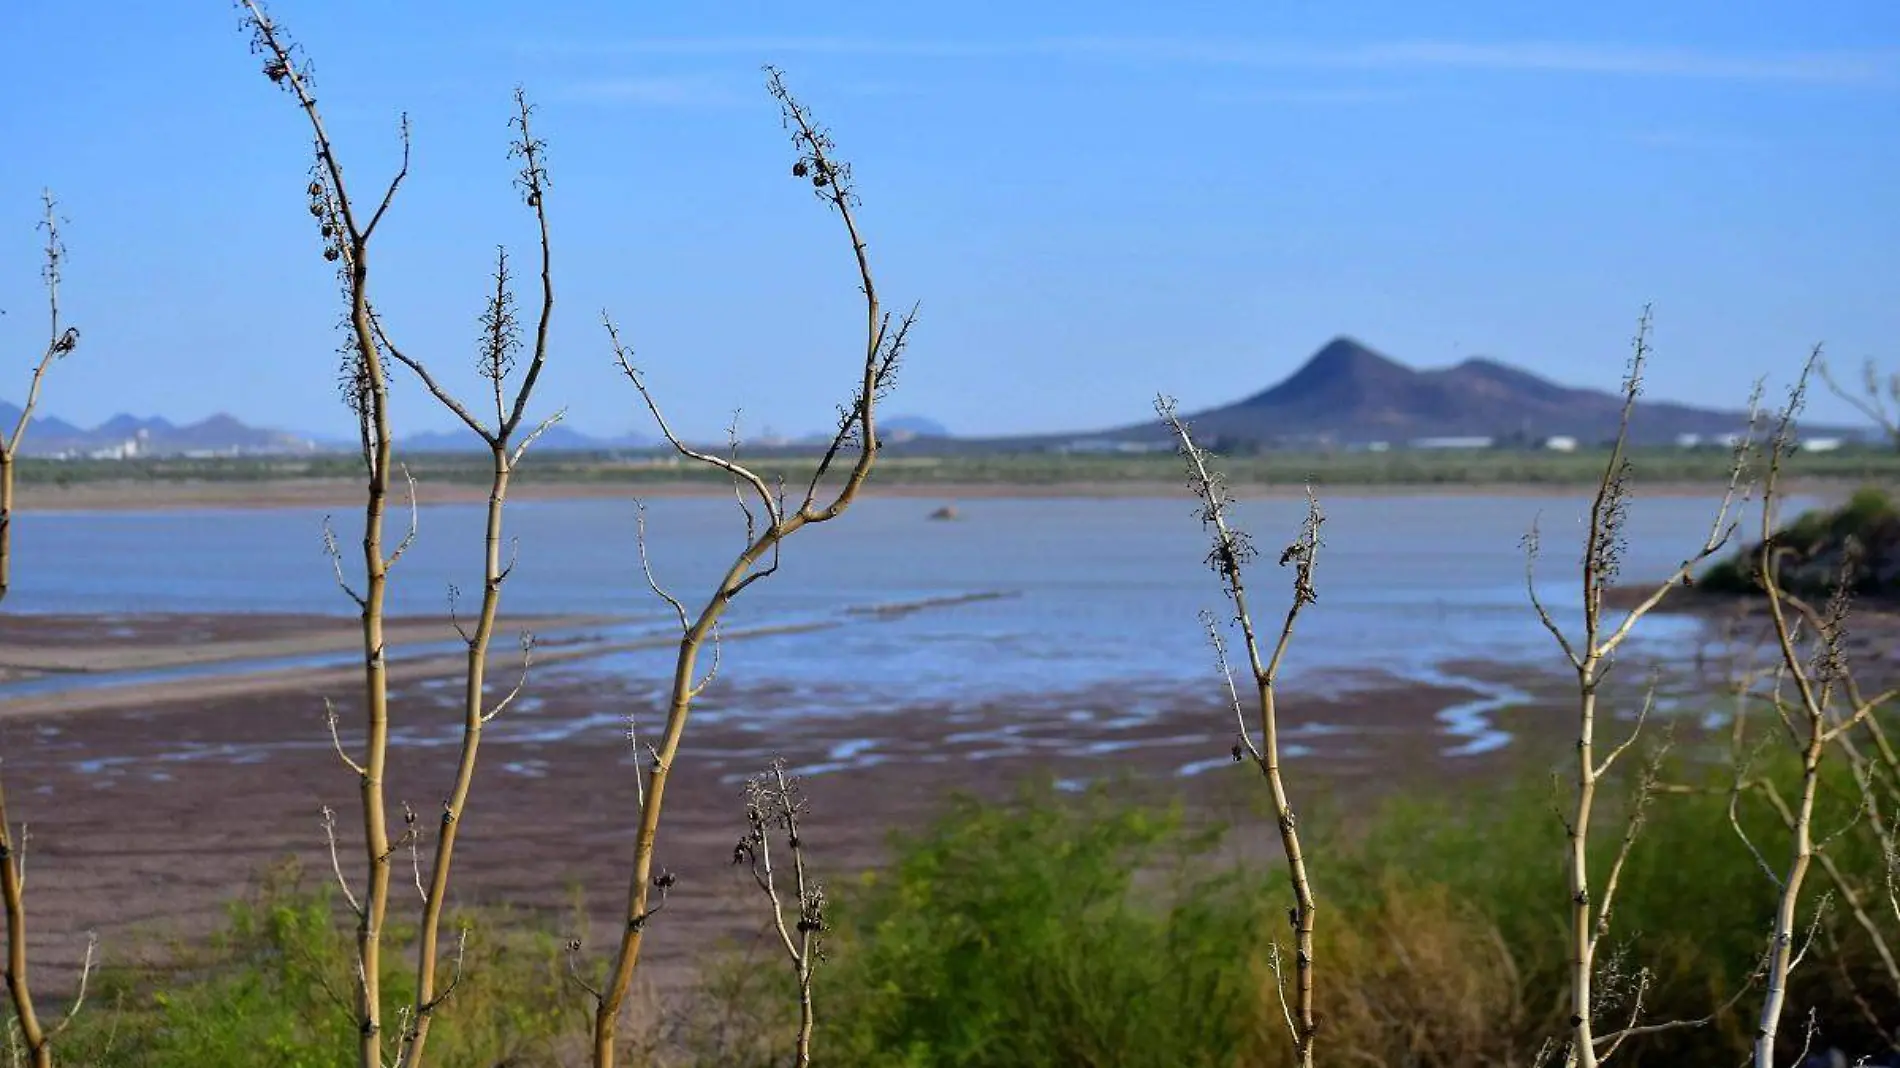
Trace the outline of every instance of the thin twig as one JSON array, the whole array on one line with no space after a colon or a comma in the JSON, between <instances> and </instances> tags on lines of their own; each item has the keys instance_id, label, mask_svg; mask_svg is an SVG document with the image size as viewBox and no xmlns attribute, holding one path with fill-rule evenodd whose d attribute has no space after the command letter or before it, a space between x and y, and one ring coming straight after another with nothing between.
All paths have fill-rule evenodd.
<instances>
[{"instance_id":1,"label":"thin twig","mask_svg":"<svg viewBox=\"0 0 1900 1068\"><path fill-rule=\"evenodd\" d=\"M321 807L322 824L336 881L352 912L360 917L363 913L363 909L342 869L334 811L326 805Z\"/></svg>"},{"instance_id":2,"label":"thin twig","mask_svg":"<svg viewBox=\"0 0 1900 1068\"><path fill-rule=\"evenodd\" d=\"M325 711L325 719L336 753L341 761L359 777L367 774L363 766L347 753L340 737L339 718L334 703L326 696L323 700Z\"/></svg>"}]
</instances>

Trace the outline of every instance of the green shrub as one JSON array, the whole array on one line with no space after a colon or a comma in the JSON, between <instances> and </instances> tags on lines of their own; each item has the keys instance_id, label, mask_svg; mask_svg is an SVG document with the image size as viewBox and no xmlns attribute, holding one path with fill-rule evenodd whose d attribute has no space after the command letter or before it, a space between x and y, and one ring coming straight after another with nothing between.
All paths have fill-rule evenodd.
<instances>
[{"instance_id":1,"label":"green shrub","mask_svg":"<svg viewBox=\"0 0 1900 1068\"><path fill-rule=\"evenodd\" d=\"M825 1060L838 1065L962 1066L1225 1065L1252 1025L1251 929L1259 913L1239 873L1205 861L1218 835L1187 830L1180 807L1159 809L1118 801L1115 790L1102 786L1073 799L1044 786L1025 789L1007 806L959 798L935 827L901 844L897 863L840 894L834 967L821 974Z\"/></svg>"},{"instance_id":2,"label":"green shrub","mask_svg":"<svg viewBox=\"0 0 1900 1068\"><path fill-rule=\"evenodd\" d=\"M62 1063L114 1068L210 1068L267 1064L284 1068L349 1068L355 1064L353 985L355 958L353 921L336 909L330 884L309 885L294 862L267 871L250 895L229 905L225 926L207 944L175 946L162 972L121 965L105 969L98 978L97 998L62 1043ZM496 910L476 916L453 917L449 929L471 926L460 982L439 1010L431 1038L431 1060L444 1065L553 1064L567 1036L584 1032L585 1010L566 983L561 943L548 925ZM413 933L392 928L384 979L390 1035L415 989L404 949Z\"/></svg>"}]
</instances>

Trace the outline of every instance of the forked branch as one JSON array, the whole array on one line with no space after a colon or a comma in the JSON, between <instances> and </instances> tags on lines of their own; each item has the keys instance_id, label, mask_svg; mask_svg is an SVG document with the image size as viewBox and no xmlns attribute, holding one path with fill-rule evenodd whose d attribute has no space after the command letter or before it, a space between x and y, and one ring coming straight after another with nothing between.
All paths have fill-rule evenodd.
<instances>
[{"instance_id":1,"label":"forked branch","mask_svg":"<svg viewBox=\"0 0 1900 1068\"><path fill-rule=\"evenodd\" d=\"M612 352L671 447L684 458L733 478L743 496L757 501L757 512L746 506L749 539L695 613L680 599L664 592L645 553L644 524L639 541L648 584L672 609L683 627L659 741L643 746L644 780L636 784L640 810L622 929L606 979L595 998L593 1065L605 1068L615 1063L620 1017L637 968L647 928L659 908L650 902L656 889L663 896L673 884L671 874L655 874L654 856L666 790L694 704L712 676L702 676L697 665L709 642L717 649L718 626L729 606L746 588L776 572L783 542L803 528L838 518L855 502L878 457L875 407L894 380L915 312L895 324L885 317L855 213L857 204L849 166L837 157L829 134L790 93L778 71L768 68L767 90L778 102L795 151L793 176L810 181L819 198L837 213L851 248L864 299L865 334L852 396L840 417L840 429L822 457L807 495L795 510L787 508L782 493L736 458L692 447L672 428L612 318L602 315ZM833 492L822 493L825 474L839 465L849 465Z\"/></svg>"},{"instance_id":2,"label":"forked branch","mask_svg":"<svg viewBox=\"0 0 1900 1068\"><path fill-rule=\"evenodd\" d=\"M1314 578L1324 516L1309 486L1306 515L1296 538L1279 554L1278 563L1294 569L1292 597L1270 652L1265 652L1249 606L1245 567L1258 555L1246 533L1233 524L1228 513L1233 500L1207 452L1196 443L1171 399L1161 396L1154 407L1172 434L1186 466L1189 486L1199 502L1199 515L1213 542L1206 562L1220 579L1239 629L1254 684L1258 742L1244 720L1221 628L1210 614L1202 616L1237 719L1238 737L1231 753L1237 761L1250 756L1267 781L1295 899L1289 915L1295 935L1293 1001L1286 1015L1297 1062L1304 1068L1313 1065L1318 1023L1314 991L1315 895L1283 771L1277 708L1277 681L1300 613L1317 600ZM1272 946L1276 985L1280 983L1278 944Z\"/></svg>"},{"instance_id":3,"label":"forked branch","mask_svg":"<svg viewBox=\"0 0 1900 1068\"><path fill-rule=\"evenodd\" d=\"M1884 434L1893 448L1900 449L1900 373L1882 374L1875 360L1869 359L1863 363L1858 388L1849 388L1837 379L1826 361L1817 362L1815 369L1831 392L1854 407Z\"/></svg>"},{"instance_id":4,"label":"forked branch","mask_svg":"<svg viewBox=\"0 0 1900 1068\"><path fill-rule=\"evenodd\" d=\"M1765 596L1779 660L1769 700L1783 723L1785 736L1799 758L1800 778L1791 801L1765 776L1750 783L1778 817L1788 835L1790 854L1785 866L1772 868L1750 842L1749 846L1777 886L1776 906L1767 948L1766 987L1758 1018L1753 1054L1755 1068L1773 1068L1789 991L1789 978L1806 953L1796 948L1804 883L1814 866L1819 865L1853 918L1867 934L1900 993L1900 965L1866 905L1870 896L1826 852L1834 840L1860 824L1871 828L1881 849L1891 852L1894 841L1868 774L1875 768L1854 742L1853 732L1864 726L1874 735L1882 732L1877 716L1894 697L1888 692L1867 699L1853 678L1845 637L1859 561L1853 543L1846 544L1832 597L1818 610L1783 589L1780 567L1785 551L1777 541L1777 507L1785 459L1795 448L1795 421L1802 410L1810 379L1825 369L1817 346L1796 382L1768 450L1755 577ZM1836 749L1847 761L1862 795L1850 819L1838 832L1817 833L1816 812L1824 761ZM1820 906L1809 921L1808 945L1822 922Z\"/></svg>"},{"instance_id":5,"label":"forked branch","mask_svg":"<svg viewBox=\"0 0 1900 1068\"><path fill-rule=\"evenodd\" d=\"M1598 988L1599 954L1613 927L1614 899L1625 864L1641 833L1644 815L1657 787L1654 759L1644 769L1616 856L1601 888L1592 876L1590 843L1600 782L1635 744L1648 717L1653 696L1646 697L1629 735L1599 756L1598 732L1602 688L1618 651L1641 620L1659 607L1672 591L1691 582L1695 570L1729 543L1737 527L1733 512L1747 489L1747 464L1755 421L1752 401L1748 429L1735 453L1724 494L1701 545L1664 579L1650 587L1620 621L1612 623L1603 616L1607 597L1620 578L1633 476L1629 438L1651 352L1652 312L1646 305L1640 316L1625 377L1617 433L1590 502L1581 563L1582 633L1572 636L1556 621L1539 594L1535 572L1542 539L1535 521L1523 540L1528 599L1541 625L1551 634L1576 676L1577 696L1575 765L1566 806L1559 810L1566 836L1569 1032L1561 1048L1569 1068L1595 1068L1615 1054L1629 1037L1693 1025L1689 1022L1643 1023L1639 997L1626 1024L1611 1034L1598 1035L1594 1021L1605 1000Z\"/></svg>"},{"instance_id":6,"label":"forked branch","mask_svg":"<svg viewBox=\"0 0 1900 1068\"><path fill-rule=\"evenodd\" d=\"M355 416L366 481L361 556L363 575L360 588L352 588L339 571L339 582L358 605L362 626L364 736L358 781L366 880L357 908L355 1014L358 1068L384 1068L382 943L391 877L391 853L385 791L389 719L385 626L387 579L391 561L385 554L386 507L391 479L396 469L381 327L371 297L370 251L372 239L408 169L408 124L403 122L403 161L366 226L362 222L345 180L344 170L316 101L307 59L259 0L240 0L238 7L267 80L291 94L311 131L315 154L312 177L306 189L308 211L317 225L323 258L334 266L347 311L340 384L344 400Z\"/></svg>"},{"instance_id":7,"label":"forked branch","mask_svg":"<svg viewBox=\"0 0 1900 1068\"><path fill-rule=\"evenodd\" d=\"M480 316L477 369L493 402L494 424L490 429L429 373L425 364L385 343L394 358L413 371L432 395L471 429L487 446L492 463L485 518L482 594L472 627L455 620L466 646L461 740L455 774L444 802L431 859L424 884L416 972L416 996L408 1011L399 1066L414 1068L423 1062L433 1020L454 989L455 980L438 990L439 942L456 843L466 816L485 726L509 708L526 688L535 640L525 633L521 638L522 664L516 684L491 706L487 697L489 657L503 590L514 563L503 558L503 517L514 469L529 443L559 415L520 435L532 395L549 355L549 324L554 303L550 230L546 202L545 143L533 133L533 109L522 89L515 89L510 156L523 161L515 182L537 223L541 281L536 331L527 347L527 365L516 380L517 361L524 347L506 249L498 249L491 293Z\"/></svg>"}]
</instances>

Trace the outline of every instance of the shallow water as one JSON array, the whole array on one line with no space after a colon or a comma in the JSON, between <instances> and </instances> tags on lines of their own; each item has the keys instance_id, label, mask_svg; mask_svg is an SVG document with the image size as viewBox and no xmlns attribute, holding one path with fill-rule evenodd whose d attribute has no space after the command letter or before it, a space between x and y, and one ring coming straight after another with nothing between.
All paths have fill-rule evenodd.
<instances>
[{"instance_id":1,"label":"shallow water","mask_svg":"<svg viewBox=\"0 0 1900 1068\"><path fill-rule=\"evenodd\" d=\"M780 573L746 591L731 613L730 628L795 629L729 643L723 671L748 685L771 684L793 711L852 714L933 701L954 702L1127 686L1133 694L1174 680L1215 678L1198 612L1224 612L1217 580L1202 564L1207 546L1190 502L1183 499L987 499L959 502L960 521L930 522L935 499L870 499L836 522L802 532L788 543ZM1585 497L1459 496L1328 498L1316 603L1301 616L1286 674L1309 688L1368 671L1442 683L1444 663L1472 660L1559 665L1559 653L1527 605L1520 540L1534 519L1542 524L1539 594L1561 621L1574 623ZM8 608L28 612L350 612L320 545L323 514L309 509L23 514L16 525L16 578ZM606 638L652 633L670 614L641 579L632 501L516 502L507 523L520 555L503 602L511 613L618 614L629 620ZM744 537L743 519L730 499L673 499L651 501L646 522L653 565L662 582L689 602L714 579ZM403 614L444 613L452 584L479 589L479 505L423 507L416 542L392 574L391 611ZM1707 536L1714 496L1638 499L1631 508L1623 578L1650 581L1668 573ZM1304 503L1274 500L1240 503L1236 516L1263 550L1250 584L1262 628L1277 630L1292 574L1272 565L1278 548L1296 534ZM673 653L661 643L564 668L659 679L670 667ZM1497 743L1480 709L1446 713L1449 729L1478 750ZM1694 624L1658 616L1645 622L1640 638L1650 646L1686 638ZM341 512L335 520L346 554L358 535Z\"/></svg>"}]
</instances>

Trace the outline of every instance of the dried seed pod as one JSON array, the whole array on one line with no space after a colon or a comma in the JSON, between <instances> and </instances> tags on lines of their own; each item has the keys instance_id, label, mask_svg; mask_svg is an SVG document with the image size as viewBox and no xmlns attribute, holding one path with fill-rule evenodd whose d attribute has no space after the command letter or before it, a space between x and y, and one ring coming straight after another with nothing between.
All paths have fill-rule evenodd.
<instances>
[{"instance_id":1,"label":"dried seed pod","mask_svg":"<svg viewBox=\"0 0 1900 1068\"><path fill-rule=\"evenodd\" d=\"M809 167L807 163L804 159L800 159L793 165L792 172L793 176L800 178L807 177L809 173Z\"/></svg>"}]
</instances>

